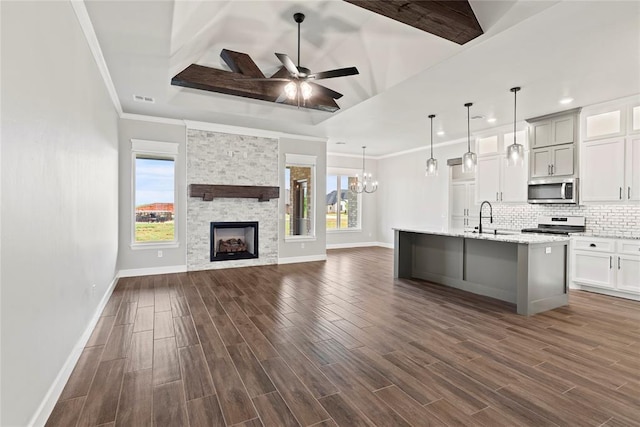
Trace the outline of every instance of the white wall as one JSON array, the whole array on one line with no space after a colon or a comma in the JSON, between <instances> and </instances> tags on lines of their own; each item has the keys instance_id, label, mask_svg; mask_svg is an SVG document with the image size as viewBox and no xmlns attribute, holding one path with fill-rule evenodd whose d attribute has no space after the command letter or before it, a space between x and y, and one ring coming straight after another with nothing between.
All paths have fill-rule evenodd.
<instances>
[{"instance_id":1,"label":"white wall","mask_svg":"<svg viewBox=\"0 0 640 427\"><path fill-rule=\"evenodd\" d=\"M355 231L327 231L327 248L340 247L357 246L363 244L372 244L377 241L378 233L377 218L377 199L381 191L381 186L376 193L367 194L363 193L361 197L362 201L361 206L361 230ZM355 156L348 156L329 154L327 156L327 168L340 168L353 169L361 171L362 167L362 158ZM374 179L378 179L378 160L366 159L366 171L373 174ZM384 183L380 182L380 186Z\"/></svg>"},{"instance_id":2,"label":"white wall","mask_svg":"<svg viewBox=\"0 0 640 427\"><path fill-rule=\"evenodd\" d=\"M116 269L118 216L118 161L117 116L70 2L1 2L1 19L2 186L1 199L1 325L1 426L25 426L30 421L67 360L77 349L77 344L114 278Z\"/></svg>"},{"instance_id":3,"label":"white wall","mask_svg":"<svg viewBox=\"0 0 640 427\"><path fill-rule=\"evenodd\" d=\"M434 146L434 156L438 161L439 173L437 177L425 177L425 165L430 153L426 149L411 152L378 160L378 172L380 187L377 193L378 227L378 241L389 244L393 243L393 227L446 227L448 223L449 177L449 171L446 163L447 159L459 157L466 151L466 143L458 143L450 145Z\"/></svg>"},{"instance_id":4,"label":"white wall","mask_svg":"<svg viewBox=\"0 0 640 427\"><path fill-rule=\"evenodd\" d=\"M186 126L136 120L119 119L119 166L120 170L119 195L119 244L118 267L127 276L127 270L133 274L143 274L142 269L155 269L159 272L163 268L186 268L186 200L187 196L186 175ZM176 229L178 243L178 247L170 248L161 248L163 257L158 257L158 248L152 249L132 249L131 244L132 240L131 223L133 216L132 181L132 164L131 139L179 143L175 174L177 189L175 201Z\"/></svg>"},{"instance_id":5,"label":"white wall","mask_svg":"<svg viewBox=\"0 0 640 427\"><path fill-rule=\"evenodd\" d=\"M280 194L278 219L279 217L279 246L278 255L281 262L289 262L297 258L301 260L314 260L326 257L326 234L325 211L326 179L326 142L281 138L279 142L279 178ZM315 229L316 235L314 240L307 239L303 242L299 241L285 241L285 231L284 208L286 203L285 196L285 180L286 154L298 154L312 156L316 156L317 160L316 167L316 183L315 187L316 219Z\"/></svg>"}]
</instances>

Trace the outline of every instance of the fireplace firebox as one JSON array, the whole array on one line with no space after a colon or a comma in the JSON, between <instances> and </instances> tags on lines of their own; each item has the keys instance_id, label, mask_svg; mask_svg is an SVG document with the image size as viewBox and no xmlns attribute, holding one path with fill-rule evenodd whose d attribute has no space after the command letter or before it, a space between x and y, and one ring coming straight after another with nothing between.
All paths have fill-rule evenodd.
<instances>
[{"instance_id":1,"label":"fireplace firebox","mask_svg":"<svg viewBox=\"0 0 640 427\"><path fill-rule=\"evenodd\" d=\"M210 259L212 262L217 261L222 261L258 258L258 222L211 222L210 235Z\"/></svg>"}]
</instances>

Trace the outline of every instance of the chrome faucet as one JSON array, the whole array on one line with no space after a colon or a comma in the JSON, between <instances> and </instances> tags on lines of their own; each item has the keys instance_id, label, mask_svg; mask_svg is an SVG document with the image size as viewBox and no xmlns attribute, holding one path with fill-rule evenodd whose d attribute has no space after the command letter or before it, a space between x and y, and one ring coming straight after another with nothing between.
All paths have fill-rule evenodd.
<instances>
[{"instance_id":1,"label":"chrome faucet","mask_svg":"<svg viewBox=\"0 0 640 427\"><path fill-rule=\"evenodd\" d=\"M479 212L479 221L478 232L480 235L483 231L482 226L482 219L488 217L484 216L482 216L482 211L484 204L488 204L490 208L490 215L488 218L490 218L490 223L493 223L492 210L492 206L490 202L488 201L483 201L481 204Z\"/></svg>"}]
</instances>

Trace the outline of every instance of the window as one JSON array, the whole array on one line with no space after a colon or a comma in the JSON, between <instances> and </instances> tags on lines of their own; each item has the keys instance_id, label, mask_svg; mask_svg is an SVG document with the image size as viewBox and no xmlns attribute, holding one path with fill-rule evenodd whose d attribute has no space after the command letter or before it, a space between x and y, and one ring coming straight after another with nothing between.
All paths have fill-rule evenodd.
<instances>
[{"instance_id":1,"label":"window","mask_svg":"<svg viewBox=\"0 0 640 427\"><path fill-rule=\"evenodd\" d=\"M315 237L315 166L315 156L294 155L286 154L285 181L285 238L311 237Z\"/></svg>"},{"instance_id":2,"label":"window","mask_svg":"<svg viewBox=\"0 0 640 427\"><path fill-rule=\"evenodd\" d=\"M132 232L132 245L138 245L175 243L177 239L175 223L175 168L177 149L177 144L145 141L132 140L133 151L133 194L134 218Z\"/></svg>"},{"instance_id":3,"label":"window","mask_svg":"<svg viewBox=\"0 0 640 427\"><path fill-rule=\"evenodd\" d=\"M356 182L356 172L352 173L342 173L328 174L326 187L327 191L326 200L326 230L337 230L360 229L360 195L349 190L349 185Z\"/></svg>"}]
</instances>

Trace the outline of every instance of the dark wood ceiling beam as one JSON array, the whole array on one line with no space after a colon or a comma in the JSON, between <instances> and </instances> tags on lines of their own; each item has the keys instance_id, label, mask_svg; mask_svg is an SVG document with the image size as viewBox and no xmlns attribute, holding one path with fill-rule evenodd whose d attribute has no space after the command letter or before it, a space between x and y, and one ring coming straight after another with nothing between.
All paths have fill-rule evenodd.
<instances>
[{"instance_id":1,"label":"dark wood ceiling beam","mask_svg":"<svg viewBox=\"0 0 640 427\"><path fill-rule=\"evenodd\" d=\"M472 9L467 0L430 1L426 0L343 0L347 2L387 17L454 42L458 44L463 44L483 34L482 30Z\"/></svg>"},{"instance_id":2,"label":"dark wood ceiling beam","mask_svg":"<svg viewBox=\"0 0 640 427\"><path fill-rule=\"evenodd\" d=\"M220 55L221 57L233 72L242 74L242 75L253 78L263 78L265 77L250 56L244 53L232 51L227 49L223 49Z\"/></svg>"}]
</instances>

